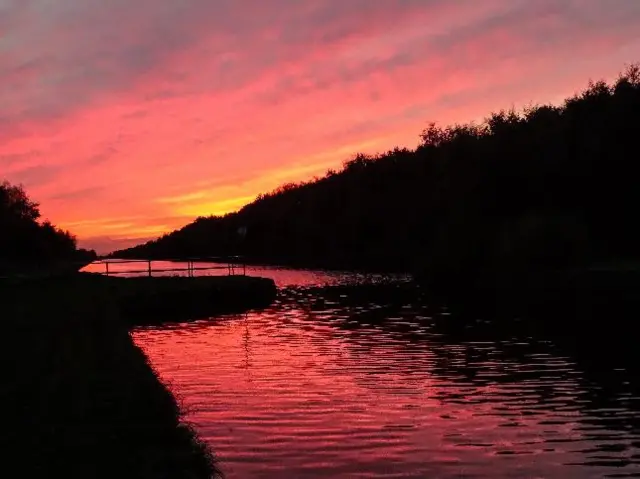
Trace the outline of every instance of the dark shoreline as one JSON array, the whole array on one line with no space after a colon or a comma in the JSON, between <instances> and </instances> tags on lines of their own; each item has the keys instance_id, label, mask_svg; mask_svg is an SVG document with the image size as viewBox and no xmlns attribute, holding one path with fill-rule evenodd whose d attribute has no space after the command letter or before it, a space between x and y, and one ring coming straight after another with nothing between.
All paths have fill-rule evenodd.
<instances>
[{"instance_id":1,"label":"dark shoreline","mask_svg":"<svg viewBox=\"0 0 640 479\"><path fill-rule=\"evenodd\" d=\"M132 321L132 315L142 311L126 310L137 296L149 299L147 307L164 298L164 305L177 302L177 296L187 301L197 296L201 298L191 313L207 310L208 316L264 306L272 300L269 280L255 282L256 278L221 278L199 281L196 293L190 292L196 282L177 281L173 278L142 278L146 281L99 277L88 274L76 274L63 277L0 283L0 299L2 303L4 364L9 366L4 378L2 405L8 413L0 445L7 460L16 460L15 470L23 477L53 476L70 477L210 478L220 476L212 453L191 427L183 422L180 408L170 389L160 379L141 350L133 342L128 330L137 324L156 324L163 320L182 320L171 310L161 318L154 316L160 309L147 310L141 321ZM224 298L225 302L215 309L215 302Z\"/></svg>"}]
</instances>

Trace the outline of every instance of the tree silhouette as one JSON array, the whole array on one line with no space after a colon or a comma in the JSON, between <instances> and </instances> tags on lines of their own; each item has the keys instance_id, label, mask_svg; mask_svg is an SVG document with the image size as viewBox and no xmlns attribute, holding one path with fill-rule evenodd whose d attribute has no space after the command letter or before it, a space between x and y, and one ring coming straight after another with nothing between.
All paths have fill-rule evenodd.
<instances>
[{"instance_id":1,"label":"tree silhouette","mask_svg":"<svg viewBox=\"0 0 640 479\"><path fill-rule=\"evenodd\" d=\"M3 181L0 185L0 270L12 270L28 268L35 264L43 265L54 260L93 260L96 252L76 249L76 238L70 233L56 227L48 221L38 222L41 216L38 204L30 199L22 187Z\"/></svg>"},{"instance_id":2,"label":"tree silhouette","mask_svg":"<svg viewBox=\"0 0 640 479\"><path fill-rule=\"evenodd\" d=\"M324 177L295 185L287 184L272 192L261 195L238 212L220 217L200 218L181 229L131 249L115 252L113 256L167 258L201 255L225 255L237 250L236 230L242 225L248 228L242 251L251 260L295 265L408 270L427 273L430 277L458 281L488 274L507 275L539 269L571 268L602 260L637 257L640 232L633 222L640 199L637 159L640 125L640 66L632 65L612 84L591 81L585 90L567 99L561 106L535 105L519 111L501 111L489 115L483 123L442 127L430 122L421 134L422 144L414 150L399 148L374 156L360 154L345 163L340 171L329 171Z\"/></svg>"}]
</instances>

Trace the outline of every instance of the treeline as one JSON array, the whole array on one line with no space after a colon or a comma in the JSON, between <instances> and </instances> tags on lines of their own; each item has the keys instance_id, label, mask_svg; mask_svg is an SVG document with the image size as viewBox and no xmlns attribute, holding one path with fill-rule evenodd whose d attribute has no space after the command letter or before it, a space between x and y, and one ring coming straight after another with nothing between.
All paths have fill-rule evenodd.
<instances>
[{"instance_id":1,"label":"treeline","mask_svg":"<svg viewBox=\"0 0 640 479\"><path fill-rule=\"evenodd\" d=\"M96 255L94 251L89 251L77 248L76 238L69 232L56 227L48 221L40 221L41 216L38 204L32 201L21 186L11 184L4 180L0 185L0 271L27 269L33 265L43 265L51 261L64 260L72 260L85 261L95 259Z\"/></svg>"},{"instance_id":2,"label":"treeline","mask_svg":"<svg viewBox=\"0 0 640 479\"><path fill-rule=\"evenodd\" d=\"M192 256L243 254L252 260L296 265L424 271L435 277L462 278L481 272L508 274L520 271L583 266L597 261L637 257L640 232L635 223L640 194L637 165L640 148L640 67L630 66L614 83L591 82L584 91L568 99L560 106L532 106L520 111L501 111L490 115L482 124L460 124L442 128L432 123L421 133L422 143L416 150L397 149L375 156L359 155L345 163L341 171L328 171L324 177L300 184L288 184L261 196L238 212L221 217L200 218L181 229L134 248L113 253L118 257L174 258ZM246 238L237 232L246 226Z\"/></svg>"}]
</instances>

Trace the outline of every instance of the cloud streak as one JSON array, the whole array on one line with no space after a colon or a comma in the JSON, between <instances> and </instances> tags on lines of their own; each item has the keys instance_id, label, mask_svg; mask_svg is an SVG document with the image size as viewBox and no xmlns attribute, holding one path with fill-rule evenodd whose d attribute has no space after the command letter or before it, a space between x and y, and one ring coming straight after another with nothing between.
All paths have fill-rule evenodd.
<instances>
[{"instance_id":1,"label":"cloud streak","mask_svg":"<svg viewBox=\"0 0 640 479\"><path fill-rule=\"evenodd\" d=\"M391 0L383 2L364 0L135 0L56 0L0 0L0 173L8 179L23 182L42 204L44 214L67 228L80 225L80 238L101 237L113 233L106 223L86 223L97 214L127 226L132 238L156 228L175 228L190 215L222 212L283 181L301 180L339 163L356 150L377 151L400 145L414 146L421 128L429 119L446 122L474 120L494 109L532 102L554 101L582 87L588 77L611 77L627 62L640 60L640 2L612 2L608 0L487 0Z\"/></svg>"}]
</instances>

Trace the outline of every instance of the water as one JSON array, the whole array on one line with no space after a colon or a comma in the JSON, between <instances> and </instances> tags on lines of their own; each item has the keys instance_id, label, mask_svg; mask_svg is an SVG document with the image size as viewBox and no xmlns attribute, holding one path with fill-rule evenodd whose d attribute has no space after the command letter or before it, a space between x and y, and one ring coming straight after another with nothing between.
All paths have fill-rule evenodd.
<instances>
[{"instance_id":1,"label":"water","mask_svg":"<svg viewBox=\"0 0 640 479\"><path fill-rule=\"evenodd\" d=\"M353 281L349 275L259 268L249 272L274 277L282 290L276 303L266 311L134 331L135 341L145 350L155 368L183 402L187 418L211 446L228 478L263 477L403 477L438 478L486 477L563 478L640 477L640 399L633 376L622 365L610 367L603 377L595 374L550 341L512 333L500 337L468 331L461 335L444 332L438 325L444 313L414 304L389 304L384 298L357 302L347 296L322 294L309 286Z\"/></svg>"}]
</instances>

